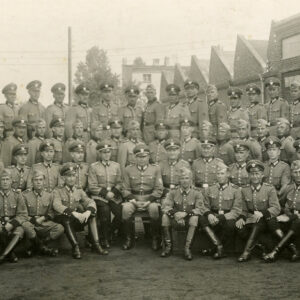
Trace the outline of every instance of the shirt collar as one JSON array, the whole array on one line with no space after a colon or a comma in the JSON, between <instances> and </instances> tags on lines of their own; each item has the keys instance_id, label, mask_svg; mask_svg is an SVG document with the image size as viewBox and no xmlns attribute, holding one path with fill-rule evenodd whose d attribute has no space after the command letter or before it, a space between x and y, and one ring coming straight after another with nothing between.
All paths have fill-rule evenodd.
<instances>
[{"instance_id":1,"label":"shirt collar","mask_svg":"<svg viewBox=\"0 0 300 300\"><path fill-rule=\"evenodd\" d=\"M207 163L211 162L213 159L214 158L210 158L206 159L208 158L203 158L203 161Z\"/></svg>"},{"instance_id":2,"label":"shirt collar","mask_svg":"<svg viewBox=\"0 0 300 300\"><path fill-rule=\"evenodd\" d=\"M44 162L43 163L46 168L51 168L52 164L52 162L48 163Z\"/></svg>"},{"instance_id":3,"label":"shirt collar","mask_svg":"<svg viewBox=\"0 0 300 300\"><path fill-rule=\"evenodd\" d=\"M29 103L30 102L35 105L38 105L38 101L31 99L29 99Z\"/></svg>"},{"instance_id":4,"label":"shirt collar","mask_svg":"<svg viewBox=\"0 0 300 300\"><path fill-rule=\"evenodd\" d=\"M243 164L236 163L237 168L241 169L245 167L246 166L246 162L242 163Z\"/></svg>"},{"instance_id":5,"label":"shirt collar","mask_svg":"<svg viewBox=\"0 0 300 300\"><path fill-rule=\"evenodd\" d=\"M76 187L72 187L72 188L66 185L65 186L66 190L69 192L74 192L75 188Z\"/></svg>"},{"instance_id":6,"label":"shirt collar","mask_svg":"<svg viewBox=\"0 0 300 300\"><path fill-rule=\"evenodd\" d=\"M279 160L274 161L276 162L271 162L270 160L269 165L275 167L279 162Z\"/></svg>"},{"instance_id":7,"label":"shirt collar","mask_svg":"<svg viewBox=\"0 0 300 300\"><path fill-rule=\"evenodd\" d=\"M110 161L101 161L101 163L105 166L109 166L110 165Z\"/></svg>"},{"instance_id":8,"label":"shirt collar","mask_svg":"<svg viewBox=\"0 0 300 300\"><path fill-rule=\"evenodd\" d=\"M16 166L16 169L20 172L24 172L24 170L25 166L22 167Z\"/></svg>"},{"instance_id":9,"label":"shirt collar","mask_svg":"<svg viewBox=\"0 0 300 300\"><path fill-rule=\"evenodd\" d=\"M188 195L191 189L191 188L190 186L187 190L183 190L181 187L180 190L181 194L184 196Z\"/></svg>"},{"instance_id":10,"label":"shirt collar","mask_svg":"<svg viewBox=\"0 0 300 300\"><path fill-rule=\"evenodd\" d=\"M14 108L14 105L12 103L6 102L6 105L10 107L10 108Z\"/></svg>"},{"instance_id":11,"label":"shirt collar","mask_svg":"<svg viewBox=\"0 0 300 300\"><path fill-rule=\"evenodd\" d=\"M43 193L43 190L42 190L39 192L38 192L34 190L33 191L36 197L42 197Z\"/></svg>"},{"instance_id":12,"label":"shirt collar","mask_svg":"<svg viewBox=\"0 0 300 300\"><path fill-rule=\"evenodd\" d=\"M218 184L219 190L223 190L222 191L226 189L229 185L230 184L226 183L224 184L220 185L222 184Z\"/></svg>"}]
</instances>

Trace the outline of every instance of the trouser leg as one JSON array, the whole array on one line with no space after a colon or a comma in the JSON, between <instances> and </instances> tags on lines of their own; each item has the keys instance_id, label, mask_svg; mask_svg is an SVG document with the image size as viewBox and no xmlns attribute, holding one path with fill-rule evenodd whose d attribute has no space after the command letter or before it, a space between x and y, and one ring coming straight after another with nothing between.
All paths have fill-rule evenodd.
<instances>
[{"instance_id":1,"label":"trouser leg","mask_svg":"<svg viewBox=\"0 0 300 300\"><path fill-rule=\"evenodd\" d=\"M88 221L89 230L91 233L92 238L93 242L93 250L99 254L102 255L106 255L109 253L105 250L103 250L99 243L99 238L97 224L96 218L95 216L91 216Z\"/></svg>"}]
</instances>

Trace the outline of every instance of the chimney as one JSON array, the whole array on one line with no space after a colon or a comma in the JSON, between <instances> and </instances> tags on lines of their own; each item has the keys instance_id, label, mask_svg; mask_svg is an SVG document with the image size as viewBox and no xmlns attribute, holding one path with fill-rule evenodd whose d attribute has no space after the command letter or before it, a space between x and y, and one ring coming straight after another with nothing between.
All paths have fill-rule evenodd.
<instances>
[{"instance_id":1,"label":"chimney","mask_svg":"<svg viewBox=\"0 0 300 300\"><path fill-rule=\"evenodd\" d=\"M170 64L170 58L166 56L164 59L164 64L165 66L169 66Z\"/></svg>"},{"instance_id":2,"label":"chimney","mask_svg":"<svg viewBox=\"0 0 300 300\"><path fill-rule=\"evenodd\" d=\"M160 61L159 58L155 58L154 60L153 58L153 66L158 66Z\"/></svg>"}]
</instances>

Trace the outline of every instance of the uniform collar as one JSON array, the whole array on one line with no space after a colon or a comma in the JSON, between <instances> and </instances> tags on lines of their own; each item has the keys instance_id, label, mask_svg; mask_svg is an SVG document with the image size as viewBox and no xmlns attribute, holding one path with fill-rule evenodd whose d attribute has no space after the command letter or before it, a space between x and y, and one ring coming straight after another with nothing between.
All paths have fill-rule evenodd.
<instances>
[{"instance_id":1,"label":"uniform collar","mask_svg":"<svg viewBox=\"0 0 300 300\"><path fill-rule=\"evenodd\" d=\"M277 160L274 162L269 161L269 165L275 167L279 162L279 160Z\"/></svg>"},{"instance_id":2,"label":"uniform collar","mask_svg":"<svg viewBox=\"0 0 300 300\"><path fill-rule=\"evenodd\" d=\"M34 136L42 141L46 140L45 139L45 137L41 136L36 136L38 135Z\"/></svg>"},{"instance_id":3,"label":"uniform collar","mask_svg":"<svg viewBox=\"0 0 300 300\"><path fill-rule=\"evenodd\" d=\"M239 106L231 108L231 112L234 112L240 109L242 107Z\"/></svg>"},{"instance_id":4,"label":"uniform collar","mask_svg":"<svg viewBox=\"0 0 300 300\"><path fill-rule=\"evenodd\" d=\"M228 183L222 184L222 185L218 183L218 186L219 190L223 191L230 185Z\"/></svg>"},{"instance_id":5,"label":"uniform collar","mask_svg":"<svg viewBox=\"0 0 300 300\"><path fill-rule=\"evenodd\" d=\"M196 96L191 99L188 98L188 104L190 105L197 100L197 96Z\"/></svg>"},{"instance_id":6,"label":"uniform collar","mask_svg":"<svg viewBox=\"0 0 300 300\"><path fill-rule=\"evenodd\" d=\"M101 161L102 165L106 166L110 166L110 161Z\"/></svg>"},{"instance_id":7,"label":"uniform collar","mask_svg":"<svg viewBox=\"0 0 300 300\"><path fill-rule=\"evenodd\" d=\"M43 162L43 165L47 168L51 168L52 166L52 162L49 163Z\"/></svg>"},{"instance_id":8,"label":"uniform collar","mask_svg":"<svg viewBox=\"0 0 300 300\"><path fill-rule=\"evenodd\" d=\"M183 141L185 142L186 143L191 140L191 137L189 137Z\"/></svg>"},{"instance_id":9,"label":"uniform collar","mask_svg":"<svg viewBox=\"0 0 300 300\"><path fill-rule=\"evenodd\" d=\"M171 104L169 106L169 110L170 110L176 107L179 103L178 101L177 103Z\"/></svg>"},{"instance_id":10,"label":"uniform collar","mask_svg":"<svg viewBox=\"0 0 300 300\"><path fill-rule=\"evenodd\" d=\"M143 171L145 171L148 167L148 165L145 165L144 167L137 165L138 170Z\"/></svg>"},{"instance_id":11,"label":"uniform collar","mask_svg":"<svg viewBox=\"0 0 300 300\"><path fill-rule=\"evenodd\" d=\"M1 189L0 193L2 196L7 197L9 196L11 190L8 190L5 194Z\"/></svg>"},{"instance_id":12,"label":"uniform collar","mask_svg":"<svg viewBox=\"0 0 300 300\"><path fill-rule=\"evenodd\" d=\"M280 97L276 97L272 99L271 100L271 104L274 104L279 98Z\"/></svg>"},{"instance_id":13,"label":"uniform collar","mask_svg":"<svg viewBox=\"0 0 300 300\"><path fill-rule=\"evenodd\" d=\"M256 191L257 192L261 189L262 185L260 184L256 186L256 187L252 185L250 185L252 190L252 191Z\"/></svg>"},{"instance_id":14,"label":"uniform collar","mask_svg":"<svg viewBox=\"0 0 300 300\"><path fill-rule=\"evenodd\" d=\"M80 170L83 166L82 162L76 162L78 163L73 162L76 166L77 170L78 169L80 168Z\"/></svg>"},{"instance_id":15,"label":"uniform collar","mask_svg":"<svg viewBox=\"0 0 300 300\"><path fill-rule=\"evenodd\" d=\"M65 186L66 190L69 192L74 192L75 190L75 186L72 187L72 188L66 185Z\"/></svg>"},{"instance_id":16,"label":"uniform collar","mask_svg":"<svg viewBox=\"0 0 300 300\"><path fill-rule=\"evenodd\" d=\"M10 108L14 108L14 105L12 103L6 102L6 105L10 107Z\"/></svg>"},{"instance_id":17,"label":"uniform collar","mask_svg":"<svg viewBox=\"0 0 300 300\"><path fill-rule=\"evenodd\" d=\"M25 165L22 167L16 166L16 169L20 172L24 172L25 166Z\"/></svg>"},{"instance_id":18,"label":"uniform collar","mask_svg":"<svg viewBox=\"0 0 300 300\"><path fill-rule=\"evenodd\" d=\"M203 161L207 163L211 162L213 159L214 158L210 158L206 159L208 158L203 158Z\"/></svg>"},{"instance_id":19,"label":"uniform collar","mask_svg":"<svg viewBox=\"0 0 300 300\"><path fill-rule=\"evenodd\" d=\"M53 104L60 108L63 108L64 106L64 104L62 103L53 102L55 103Z\"/></svg>"},{"instance_id":20,"label":"uniform collar","mask_svg":"<svg viewBox=\"0 0 300 300\"><path fill-rule=\"evenodd\" d=\"M104 106L108 108L112 107L111 106L110 103L108 103L102 100L103 101L101 101Z\"/></svg>"},{"instance_id":21,"label":"uniform collar","mask_svg":"<svg viewBox=\"0 0 300 300\"><path fill-rule=\"evenodd\" d=\"M171 166L175 166L177 164L178 160L176 160L172 162L168 161L170 167Z\"/></svg>"},{"instance_id":22,"label":"uniform collar","mask_svg":"<svg viewBox=\"0 0 300 300\"><path fill-rule=\"evenodd\" d=\"M30 102L35 105L38 105L38 101L31 99L29 99L29 103Z\"/></svg>"},{"instance_id":23,"label":"uniform collar","mask_svg":"<svg viewBox=\"0 0 300 300\"><path fill-rule=\"evenodd\" d=\"M33 193L34 193L36 197L42 197L43 194L43 190L42 190L39 192L38 192L34 190L33 189Z\"/></svg>"},{"instance_id":24,"label":"uniform collar","mask_svg":"<svg viewBox=\"0 0 300 300\"><path fill-rule=\"evenodd\" d=\"M299 97L298 99L295 99L292 103L293 105L297 105L300 101Z\"/></svg>"},{"instance_id":25,"label":"uniform collar","mask_svg":"<svg viewBox=\"0 0 300 300\"><path fill-rule=\"evenodd\" d=\"M80 101L79 102L78 104L82 107L86 109L87 107L88 109L88 104Z\"/></svg>"},{"instance_id":26,"label":"uniform collar","mask_svg":"<svg viewBox=\"0 0 300 300\"><path fill-rule=\"evenodd\" d=\"M251 103L250 106L250 108L256 107L255 106L259 103L257 102L253 103Z\"/></svg>"},{"instance_id":27,"label":"uniform collar","mask_svg":"<svg viewBox=\"0 0 300 300\"><path fill-rule=\"evenodd\" d=\"M24 140L20 137L18 137L14 134L13 136L19 141L22 143L24 143Z\"/></svg>"},{"instance_id":28,"label":"uniform collar","mask_svg":"<svg viewBox=\"0 0 300 300\"><path fill-rule=\"evenodd\" d=\"M295 191L300 191L300 184L298 187L294 182L294 187Z\"/></svg>"},{"instance_id":29,"label":"uniform collar","mask_svg":"<svg viewBox=\"0 0 300 300\"><path fill-rule=\"evenodd\" d=\"M138 139L136 139L130 138L130 141L134 143L134 144L138 143Z\"/></svg>"},{"instance_id":30,"label":"uniform collar","mask_svg":"<svg viewBox=\"0 0 300 300\"><path fill-rule=\"evenodd\" d=\"M189 193L191 189L191 187L190 187L186 190L182 190L184 189L180 188L180 191L183 196L187 196Z\"/></svg>"},{"instance_id":31,"label":"uniform collar","mask_svg":"<svg viewBox=\"0 0 300 300\"><path fill-rule=\"evenodd\" d=\"M241 169L245 167L246 166L246 162L242 163L243 164L236 163L237 168Z\"/></svg>"}]
</instances>

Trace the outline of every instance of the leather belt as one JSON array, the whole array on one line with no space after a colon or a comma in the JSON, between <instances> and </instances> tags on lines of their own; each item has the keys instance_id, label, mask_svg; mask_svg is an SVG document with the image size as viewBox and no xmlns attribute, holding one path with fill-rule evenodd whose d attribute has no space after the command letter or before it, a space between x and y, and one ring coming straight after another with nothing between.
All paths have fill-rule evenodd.
<instances>
[{"instance_id":1,"label":"leather belt","mask_svg":"<svg viewBox=\"0 0 300 300\"><path fill-rule=\"evenodd\" d=\"M148 190L150 191L132 191L131 193L134 195L140 195L141 196L148 195L152 194L153 190Z\"/></svg>"}]
</instances>

